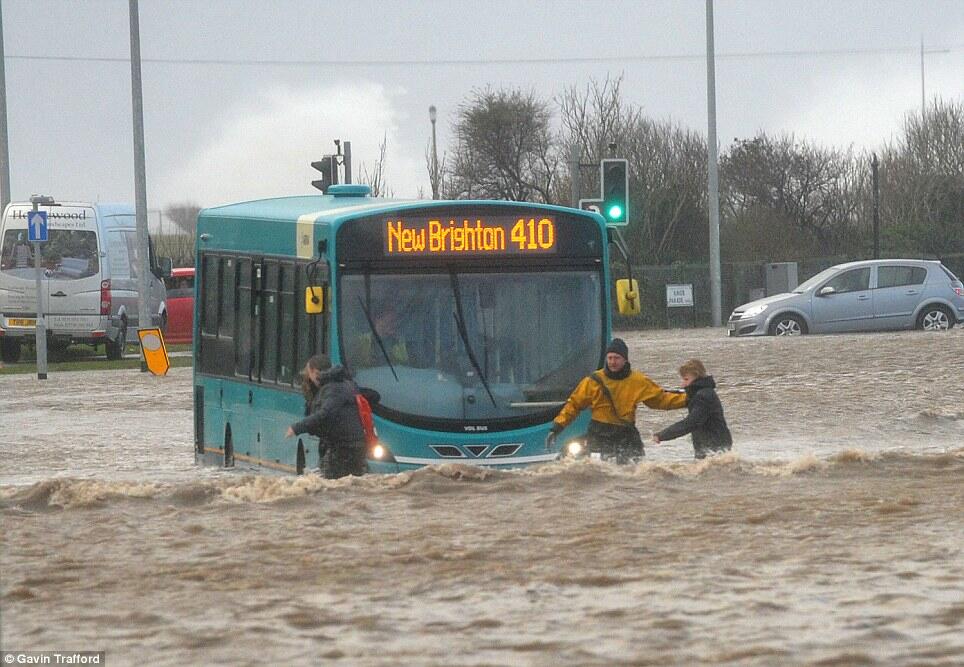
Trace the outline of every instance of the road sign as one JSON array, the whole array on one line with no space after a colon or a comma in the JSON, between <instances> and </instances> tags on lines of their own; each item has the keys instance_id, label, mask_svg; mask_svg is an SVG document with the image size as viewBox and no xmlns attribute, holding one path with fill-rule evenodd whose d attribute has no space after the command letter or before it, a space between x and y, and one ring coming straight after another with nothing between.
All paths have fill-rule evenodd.
<instances>
[{"instance_id":1,"label":"road sign","mask_svg":"<svg viewBox=\"0 0 964 667\"><path fill-rule=\"evenodd\" d=\"M591 211L597 213L601 213L602 199L596 198L587 198L585 199L580 199L578 203L581 210Z\"/></svg>"},{"instance_id":2,"label":"road sign","mask_svg":"<svg viewBox=\"0 0 964 667\"><path fill-rule=\"evenodd\" d=\"M667 307L690 307L694 306L692 284L666 284L666 297Z\"/></svg>"},{"instance_id":3,"label":"road sign","mask_svg":"<svg viewBox=\"0 0 964 667\"><path fill-rule=\"evenodd\" d=\"M138 329L138 335L140 340L143 357L149 371L155 375L165 375L170 367L170 362L163 336L160 328L150 328L146 329Z\"/></svg>"},{"instance_id":4,"label":"road sign","mask_svg":"<svg viewBox=\"0 0 964 667\"><path fill-rule=\"evenodd\" d=\"M30 211L28 214L28 240L32 242L46 242L48 239L47 211Z\"/></svg>"}]
</instances>

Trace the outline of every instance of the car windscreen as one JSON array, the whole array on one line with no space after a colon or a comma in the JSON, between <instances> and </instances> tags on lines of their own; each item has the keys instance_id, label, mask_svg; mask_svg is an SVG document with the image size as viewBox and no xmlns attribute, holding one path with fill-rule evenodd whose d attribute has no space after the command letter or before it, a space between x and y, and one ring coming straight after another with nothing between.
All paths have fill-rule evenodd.
<instances>
[{"instance_id":1,"label":"car windscreen","mask_svg":"<svg viewBox=\"0 0 964 667\"><path fill-rule=\"evenodd\" d=\"M48 241L42 244L42 266L48 279L71 280L86 278L99 273L99 252L96 232L92 230L49 229ZM27 229L6 229L0 249L0 271L23 279L32 280L35 276L34 247L27 239Z\"/></svg>"},{"instance_id":2,"label":"car windscreen","mask_svg":"<svg viewBox=\"0 0 964 667\"><path fill-rule=\"evenodd\" d=\"M822 271L801 284L792 291L795 293L804 293L835 274L840 270L838 267L832 267Z\"/></svg>"}]
</instances>

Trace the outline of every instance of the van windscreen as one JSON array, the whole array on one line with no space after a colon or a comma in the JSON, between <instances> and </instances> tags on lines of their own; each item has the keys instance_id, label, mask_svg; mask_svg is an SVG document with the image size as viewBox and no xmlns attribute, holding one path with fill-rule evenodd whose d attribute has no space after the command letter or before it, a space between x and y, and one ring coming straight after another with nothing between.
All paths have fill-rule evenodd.
<instances>
[{"instance_id":1,"label":"van windscreen","mask_svg":"<svg viewBox=\"0 0 964 667\"><path fill-rule=\"evenodd\" d=\"M50 229L47 242L42 245L42 264L48 278L60 280L70 280L90 277L99 273L99 252L96 232L91 230L78 230ZM35 276L34 255L34 246L27 240L28 234L27 229L6 229L0 248L0 271L27 280L33 280Z\"/></svg>"}]
</instances>

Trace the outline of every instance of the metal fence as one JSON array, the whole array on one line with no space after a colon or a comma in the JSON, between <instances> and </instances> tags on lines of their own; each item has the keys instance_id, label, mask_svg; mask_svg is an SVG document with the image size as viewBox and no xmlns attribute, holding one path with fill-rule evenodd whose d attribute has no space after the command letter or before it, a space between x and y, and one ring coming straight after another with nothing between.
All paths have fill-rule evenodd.
<instances>
[{"instance_id":1,"label":"metal fence","mask_svg":"<svg viewBox=\"0 0 964 667\"><path fill-rule=\"evenodd\" d=\"M712 312L708 264L678 264L663 266L633 266L633 275L639 282L641 297L641 315L626 318L614 312L613 323L616 329L653 328L683 328L712 326ZM736 306L766 295L766 262L741 262L737 263L723 263L721 267L721 288L722 318L724 322ZM797 275L800 283L831 266L854 259L844 256L797 259ZM693 306L668 308L666 304L666 288L667 284L692 284ZM941 260L958 278L964 278L964 253L942 256ZM617 277L626 277L625 264L615 263L613 269Z\"/></svg>"}]
</instances>

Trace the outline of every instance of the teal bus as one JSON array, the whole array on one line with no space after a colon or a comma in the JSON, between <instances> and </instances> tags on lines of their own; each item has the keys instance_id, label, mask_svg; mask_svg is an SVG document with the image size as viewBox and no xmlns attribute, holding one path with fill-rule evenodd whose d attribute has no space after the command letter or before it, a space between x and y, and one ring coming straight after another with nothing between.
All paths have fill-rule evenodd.
<instances>
[{"instance_id":1,"label":"teal bus","mask_svg":"<svg viewBox=\"0 0 964 667\"><path fill-rule=\"evenodd\" d=\"M562 449L545 450L545 437L555 415L580 379L602 365L610 328L609 244L622 238L597 213L555 206L505 201L403 201L371 197L367 185L332 185L327 194L269 199L204 209L198 217L194 349L194 400L196 461L221 466L245 465L300 474L320 464L316 438L285 439L286 428L304 415L300 372L309 356L322 352L349 370L359 385L379 392L373 411L379 440L367 453L371 472L397 472L440 462L507 467L551 461L565 455L569 440L587 426L587 414L556 441ZM616 281L620 307L629 313L638 308L632 279Z\"/></svg>"}]
</instances>

